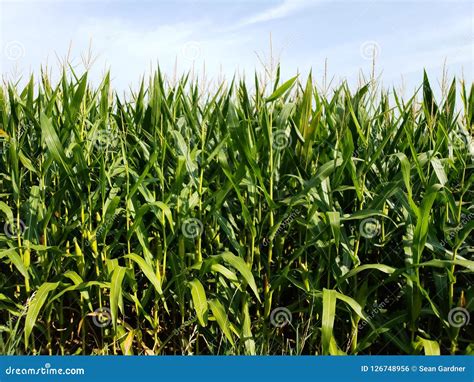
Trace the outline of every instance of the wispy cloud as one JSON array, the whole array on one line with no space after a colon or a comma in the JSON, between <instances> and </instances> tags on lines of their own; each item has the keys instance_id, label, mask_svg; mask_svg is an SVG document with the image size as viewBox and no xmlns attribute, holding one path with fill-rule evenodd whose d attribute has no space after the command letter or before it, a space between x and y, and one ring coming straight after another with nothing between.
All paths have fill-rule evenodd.
<instances>
[{"instance_id":1,"label":"wispy cloud","mask_svg":"<svg viewBox=\"0 0 474 382\"><path fill-rule=\"evenodd\" d=\"M240 26L245 26L265 22L272 20L286 17L290 15L308 7L316 5L320 1L302 0L284 0L281 3L273 7L267 9L259 13L252 15L241 20L238 24Z\"/></svg>"}]
</instances>

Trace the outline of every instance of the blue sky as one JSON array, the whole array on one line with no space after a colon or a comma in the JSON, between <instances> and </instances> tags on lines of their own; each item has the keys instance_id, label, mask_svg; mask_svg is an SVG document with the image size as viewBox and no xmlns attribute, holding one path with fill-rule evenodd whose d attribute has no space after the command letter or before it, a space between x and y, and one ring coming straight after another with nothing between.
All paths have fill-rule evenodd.
<instances>
[{"instance_id":1,"label":"blue sky","mask_svg":"<svg viewBox=\"0 0 474 382\"><path fill-rule=\"evenodd\" d=\"M243 72L252 75L255 70L263 73L263 65L271 68L270 41L271 34L273 62L281 62L283 77L289 77L299 72L305 74L311 69L316 80L322 83L327 58L328 80L334 77L335 83L345 78L351 83L357 83L361 72L370 75L375 51L375 73L381 76L384 86L395 86L411 92L420 81L423 68L427 69L434 81L441 79L444 60L449 73L472 83L474 55L474 1L388 1L384 0L348 1L293 0L257 1L139 1L114 0L54 1L0 0L1 33L0 40L2 46L1 69L3 77L18 78L38 71L39 67L47 63L53 73L58 72L59 63L67 56L79 71L84 67L82 62L91 44L94 58L93 78L98 79L107 68L111 69L114 85L119 89L126 89L129 85L136 86L140 77L158 63L171 78L177 67L178 72L192 70L202 76L204 67L208 81Z\"/></svg>"}]
</instances>

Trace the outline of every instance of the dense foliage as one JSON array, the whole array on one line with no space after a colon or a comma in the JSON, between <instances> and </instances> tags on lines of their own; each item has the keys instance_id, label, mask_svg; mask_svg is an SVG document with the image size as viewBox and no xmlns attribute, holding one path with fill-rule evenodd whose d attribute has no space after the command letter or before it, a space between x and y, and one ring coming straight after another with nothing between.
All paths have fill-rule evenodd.
<instances>
[{"instance_id":1,"label":"dense foliage","mask_svg":"<svg viewBox=\"0 0 474 382\"><path fill-rule=\"evenodd\" d=\"M329 93L320 92L310 77L305 81L295 78L264 85L261 81L224 83L215 92L203 91L200 83L185 76L173 85L159 71L128 100L112 91L108 74L97 88L89 84L86 76L64 75L56 86L44 74L36 85L33 78L24 88L14 83L5 84L0 93L0 353L15 354L465 354L474 352L473 329L468 317L473 308L473 148L472 143L474 99L473 85L454 81L435 98L426 75L418 92L409 99L380 89L372 82L353 91L344 83Z\"/></svg>"}]
</instances>

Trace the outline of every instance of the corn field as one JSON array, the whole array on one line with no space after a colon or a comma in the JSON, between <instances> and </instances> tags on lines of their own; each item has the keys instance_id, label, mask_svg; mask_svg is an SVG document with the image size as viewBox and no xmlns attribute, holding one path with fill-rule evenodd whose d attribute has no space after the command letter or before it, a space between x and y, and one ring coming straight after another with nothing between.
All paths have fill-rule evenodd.
<instances>
[{"instance_id":1,"label":"corn field","mask_svg":"<svg viewBox=\"0 0 474 382\"><path fill-rule=\"evenodd\" d=\"M207 92L187 74L173 83L158 70L128 98L113 91L109 74L104 75L101 83L93 86L86 74L65 73L56 85L44 73L25 84L5 83L0 92L0 346L1 354L41 354L156 355L179 354L241 355L474 354L472 322L474 257L473 148L474 86L455 79L436 96L425 73L418 91L408 97L381 88L371 80L354 90L343 82L330 92L322 92L311 77L280 80L279 70L271 83L235 79Z\"/></svg>"}]
</instances>

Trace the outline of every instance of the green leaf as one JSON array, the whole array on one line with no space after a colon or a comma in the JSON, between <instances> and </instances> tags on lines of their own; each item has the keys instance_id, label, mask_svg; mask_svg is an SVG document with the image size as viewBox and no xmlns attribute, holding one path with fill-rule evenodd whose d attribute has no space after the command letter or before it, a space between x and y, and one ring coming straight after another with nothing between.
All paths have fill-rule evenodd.
<instances>
[{"instance_id":1,"label":"green leaf","mask_svg":"<svg viewBox=\"0 0 474 382\"><path fill-rule=\"evenodd\" d=\"M122 296L122 284L124 276L125 276L126 268L118 266L113 270L110 287L110 303L111 313L114 329L116 329L117 320L118 314L118 309L119 301Z\"/></svg>"},{"instance_id":2,"label":"green leaf","mask_svg":"<svg viewBox=\"0 0 474 382\"><path fill-rule=\"evenodd\" d=\"M336 292L336 297L347 304L358 316L366 320L367 319L363 312L362 308L358 302L352 298L348 296L338 292Z\"/></svg>"},{"instance_id":3,"label":"green leaf","mask_svg":"<svg viewBox=\"0 0 474 382\"><path fill-rule=\"evenodd\" d=\"M428 356L440 355L440 350L439 343L436 341L432 340L428 340L421 337L417 337L418 339L417 345L423 348L424 350L424 354Z\"/></svg>"},{"instance_id":4,"label":"green leaf","mask_svg":"<svg viewBox=\"0 0 474 382\"><path fill-rule=\"evenodd\" d=\"M431 160L431 164L436 174L440 184L444 186L448 183L448 179L446 173L442 164L440 160L436 158L432 158Z\"/></svg>"},{"instance_id":5,"label":"green leaf","mask_svg":"<svg viewBox=\"0 0 474 382\"><path fill-rule=\"evenodd\" d=\"M266 102L271 102L277 99L283 95L285 93L292 87L298 76L295 76L289 80L284 83L271 94L266 100Z\"/></svg>"},{"instance_id":6,"label":"green leaf","mask_svg":"<svg viewBox=\"0 0 474 382\"><path fill-rule=\"evenodd\" d=\"M209 305L214 316L219 326L226 337L233 346L234 342L231 333L229 321L225 310L223 306L219 300L215 299L209 301Z\"/></svg>"},{"instance_id":7,"label":"green leaf","mask_svg":"<svg viewBox=\"0 0 474 382\"><path fill-rule=\"evenodd\" d=\"M83 279L74 271L66 271L63 276L70 279L74 284L76 286L83 284ZM80 293L84 299L88 304L89 309L92 311L93 309L92 304L90 300L89 291L85 290L80 292ZM48 303L48 304L51 303L51 298Z\"/></svg>"},{"instance_id":8,"label":"green leaf","mask_svg":"<svg viewBox=\"0 0 474 382\"><path fill-rule=\"evenodd\" d=\"M230 281L238 282L238 278L236 274L224 266L220 264L212 264L210 268L212 271L220 273Z\"/></svg>"},{"instance_id":9,"label":"green leaf","mask_svg":"<svg viewBox=\"0 0 474 382\"><path fill-rule=\"evenodd\" d=\"M259 296L257 287L255 282L254 277L250 269L246 263L242 258L236 256L230 252L226 252L220 255L223 259L226 262L239 271L239 272L248 284L254 293L257 298L259 302L261 301Z\"/></svg>"},{"instance_id":10,"label":"green leaf","mask_svg":"<svg viewBox=\"0 0 474 382\"><path fill-rule=\"evenodd\" d=\"M474 219L469 221L465 225L460 231L457 236L455 247L456 251L465 242L470 233L474 228Z\"/></svg>"},{"instance_id":11,"label":"green leaf","mask_svg":"<svg viewBox=\"0 0 474 382\"><path fill-rule=\"evenodd\" d=\"M86 90L87 84L87 73L85 73L79 81L78 86L71 104L71 123L75 123L76 121L78 111L79 112L82 101Z\"/></svg>"},{"instance_id":12,"label":"green leaf","mask_svg":"<svg viewBox=\"0 0 474 382\"><path fill-rule=\"evenodd\" d=\"M359 266L353 269L344 275L339 281L339 283L341 283L348 278L353 276L364 270L369 269L374 269L384 273L389 274L393 273L393 272L397 269L384 264L364 264L366 265Z\"/></svg>"},{"instance_id":13,"label":"green leaf","mask_svg":"<svg viewBox=\"0 0 474 382\"><path fill-rule=\"evenodd\" d=\"M68 160L64 152L64 149L58 136L54 128L50 119L42 112L40 117L42 132L42 137L52 155L56 162L62 166L68 175L71 180L75 178L74 177L72 171L68 163Z\"/></svg>"},{"instance_id":14,"label":"green leaf","mask_svg":"<svg viewBox=\"0 0 474 382\"><path fill-rule=\"evenodd\" d=\"M22 260L18 254L15 249L11 249L7 250L4 250L0 251L0 259L4 257L5 256L9 258L11 262L25 279L29 279L28 271Z\"/></svg>"},{"instance_id":15,"label":"green leaf","mask_svg":"<svg viewBox=\"0 0 474 382\"><path fill-rule=\"evenodd\" d=\"M25 349L28 349L28 341L32 331L36 323L37 318L42 307L45 302L47 297L49 293L57 288L60 282L50 283L48 282L41 285L39 289L36 292L28 307L25 323Z\"/></svg>"},{"instance_id":16,"label":"green leaf","mask_svg":"<svg viewBox=\"0 0 474 382\"><path fill-rule=\"evenodd\" d=\"M13 222L14 220L13 213L10 207L5 203L1 201L0 202L0 211L5 212L3 213L7 216L8 222Z\"/></svg>"},{"instance_id":17,"label":"green leaf","mask_svg":"<svg viewBox=\"0 0 474 382\"><path fill-rule=\"evenodd\" d=\"M244 343L246 350L246 354L252 355L256 355L255 342L252 335L251 326L251 320L249 311L248 300L247 295L242 298L244 299L242 309L243 316L242 333Z\"/></svg>"},{"instance_id":18,"label":"green leaf","mask_svg":"<svg viewBox=\"0 0 474 382\"><path fill-rule=\"evenodd\" d=\"M431 213L431 208L439 190L443 187L439 184L435 184L428 189L423 199L419 210L419 214L413 236L413 260L414 264L419 264L423 250L426 243Z\"/></svg>"},{"instance_id":19,"label":"green leaf","mask_svg":"<svg viewBox=\"0 0 474 382\"><path fill-rule=\"evenodd\" d=\"M198 279L194 279L188 283L191 289L191 293L194 307L196 314L201 326L205 327L207 324L207 318L208 304L204 288L202 284Z\"/></svg>"},{"instance_id":20,"label":"green leaf","mask_svg":"<svg viewBox=\"0 0 474 382\"><path fill-rule=\"evenodd\" d=\"M132 253L124 256L124 257L133 260L139 267L143 273L152 284L156 290L161 296L163 293L161 285L153 269L144 259L136 254Z\"/></svg>"},{"instance_id":21,"label":"green leaf","mask_svg":"<svg viewBox=\"0 0 474 382\"><path fill-rule=\"evenodd\" d=\"M333 336L333 329L335 317L336 305L337 298L335 290L330 290L323 288L323 301L322 322L321 326L322 330L322 349L323 355L328 355L332 336Z\"/></svg>"},{"instance_id":22,"label":"green leaf","mask_svg":"<svg viewBox=\"0 0 474 382\"><path fill-rule=\"evenodd\" d=\"M335 240L336 250L340 249L339 248L339 245L341 233L340 218L340 213L337 211L328 211L327 214L329 221L332 233Z\"/></svg>"}]
</instances>

